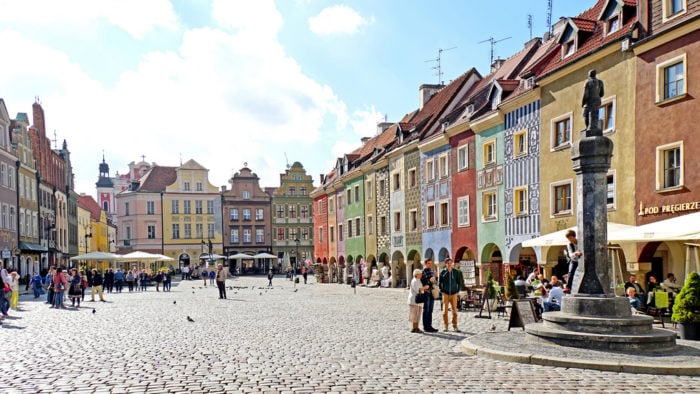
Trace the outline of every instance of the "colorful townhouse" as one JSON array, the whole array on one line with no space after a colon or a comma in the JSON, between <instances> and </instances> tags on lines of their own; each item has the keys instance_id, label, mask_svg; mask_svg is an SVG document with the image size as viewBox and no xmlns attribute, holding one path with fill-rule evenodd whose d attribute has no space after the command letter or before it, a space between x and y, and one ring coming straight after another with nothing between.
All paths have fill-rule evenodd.
<instances>
[{"instance_id":1,"label":"colorful townhouse","mask_svg":"<svg viewBox=\"0 0 700 394\"><path fill-rule=\"evenodd\" d=\"M571 147L585 128L581 107L584 84L591 69L597 70L597 77L605 83L600 112L600 125L604 132L614 143L613 157L607 179L608 222L629 225L635 224L634 193L636 172L634 147L637 141L635 130L635 57L629 46L630 37L638 35L637 9L633 2L621 0L598 0L593 7L574 17L563 19L555 26L557 45L532 68L536 70L535 81L539 87L541 100L540 114L541 122L540 145L540 204L541 233L546 234L576 226L577 184L571 161ZM566 263L561 246L544 246L538 259L549 268L563 273ZM635 244L626 244L621 246L626 260L635 260Z\"/></svg>"},{"instance_id":2,"label":"colorful townhouse","mask_svg":"<svg viewBox=\"0 0 700 394\"><path fill-rule=\"evenodd\" d=\"M638 17L642 37L632 46L634 52L636 89L634 96L635 151L634 151L636 175L632 186L635 190L633 207L637 226L660 222L700 212L700 163L696 159L700 153L700 142L693 133L697 128L697 98L700 94L696 77L700 72L700 0L666 1L639 0L638 5ZM652 274L661 280L670 272L675 274L679 284L685 280L685 267L686 255L698 254L698 246L687 241L639 242L636 255L625 256L639 264L628 264L628 270L642 277Z\"/></svg>"}]
</instances>

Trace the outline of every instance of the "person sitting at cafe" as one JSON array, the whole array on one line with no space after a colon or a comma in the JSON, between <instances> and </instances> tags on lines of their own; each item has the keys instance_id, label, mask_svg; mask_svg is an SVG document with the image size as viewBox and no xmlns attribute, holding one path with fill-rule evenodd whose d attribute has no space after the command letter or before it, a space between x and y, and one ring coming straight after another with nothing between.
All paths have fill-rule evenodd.
<instances>
[{"instance_id":1,"label":"person sitting at cafe","mask_svg":"<svg viewBox=\"0 0 700 394\"><path fill-rule=\"evenodd\" d=\"M683 285L676 283L676 279L674 274L673 273L669 273L667 274L667 278L661 285L661 287L665 290L669 292L678 293Z\"/></svg>"},{"instance_id":2,"label":"person sitting at cafe","mask_svg":"<svg viewBox=\"0 0 700 394\"><path fill-rule=\"evenodd\" d=\"M652 275L649 275L646 289L648 293L652 293L655 291L660 290L661 287L657 280L656 276Z\"/></svg>"},{"instance_id":3,"label":"person sitting at cafe","mask_svg":"<svg viewBox=\"0 0 700 394\"><path fill-rule=\"evenodd\" d=\"M640 300L635 294L635 289L634 287L630 287L625 291L627 291L628 299L632 308L637 311L641 311L641 304Z\"/></svg>"},{"instance_id":4,"label":"person sitting at cafe","mask_svg":"<svg viewBox=\"0 0 700 394\"><path fill-rule=\"evenodd\" d=\"M562 298L564 294L562 288L558 286L554 286L550 283L545 285L547 297L543 298L544 310L545 312L554 311L560 311Z\"/></svg>"},{"instance_id":5,"label":"person sitting at cafe","mask_svg":"<svg viewBox=\"0 0 700 394\"><path fill-rule=\"evenodd\" d=\"M637 282L636 275L632 274L629 278L629 281L625 283L624 287L626 292L628 288L632 287L635 289L635 293L639 299L643 306L645 305L647 300L647 296L644 290L641 285Z\"/></svg>"}]
</instances>

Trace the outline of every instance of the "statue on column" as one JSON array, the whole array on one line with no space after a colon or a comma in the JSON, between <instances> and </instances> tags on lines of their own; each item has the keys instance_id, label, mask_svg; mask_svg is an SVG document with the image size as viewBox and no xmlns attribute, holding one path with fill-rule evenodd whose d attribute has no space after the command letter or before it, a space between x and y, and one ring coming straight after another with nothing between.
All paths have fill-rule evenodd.
<instances>
[{"instance_id":1,"label":"statue on column","mask_svg":"<svg viewBox=\"0 0 700 394\"><path fill-rule=\"evenodd\" d=\"M583 96L582 101L584 122L587 130L595 129L598 128L598 113L601 103L601 98L604 94L604 85L602 81L596 78L596 71L592 68L588 73L588 78L584 86Z\"/></svg>"}]
</instances>

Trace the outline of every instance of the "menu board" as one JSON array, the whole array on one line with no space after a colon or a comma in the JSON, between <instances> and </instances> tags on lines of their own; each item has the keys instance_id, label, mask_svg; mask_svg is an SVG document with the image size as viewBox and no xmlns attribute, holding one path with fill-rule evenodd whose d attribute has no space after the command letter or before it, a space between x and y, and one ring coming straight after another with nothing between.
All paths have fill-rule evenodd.
<instances>
[{"instance_id":1,"label":"menu board","mask_svg":"<svg viewBox=\"0 0 700 394\"><path fill-rule=\"evenodd\" d=\"M461 260L460 263L460 267L462 271L464 280L466 286L476 286L475 267L475 260Z\"/></svg>"}]
</instances>

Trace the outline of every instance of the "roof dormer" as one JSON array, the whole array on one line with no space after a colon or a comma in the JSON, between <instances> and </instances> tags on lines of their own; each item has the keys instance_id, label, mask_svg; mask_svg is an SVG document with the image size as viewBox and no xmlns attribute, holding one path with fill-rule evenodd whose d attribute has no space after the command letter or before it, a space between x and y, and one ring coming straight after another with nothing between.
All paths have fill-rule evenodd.
<instances>
[{"instance_id":1,"label":"roof dormer","mask_svg":"<svg viewBox=\"0 0 700 394\"><path fill-rule=\"evenodd\" d=\"M588 37L590 37L595 30L597 25L596 21L580 18L567 18L567 21L559 41L562 50L561 55L562 59L573 55L583 44Z\"/></svg>"},{"instance_id":2,"label":"roof dormer","mask_svg":"<svg viewBox=\"0 0 700 394\"><path fill-rule=\"evenodd\" d=\"M623 7L624 5L623 1L617 0L608 0L602 9L601 13L597 19L603 22L604 35L606 36L619 30L624 23Z\"/></svg>"}]
</instances>

